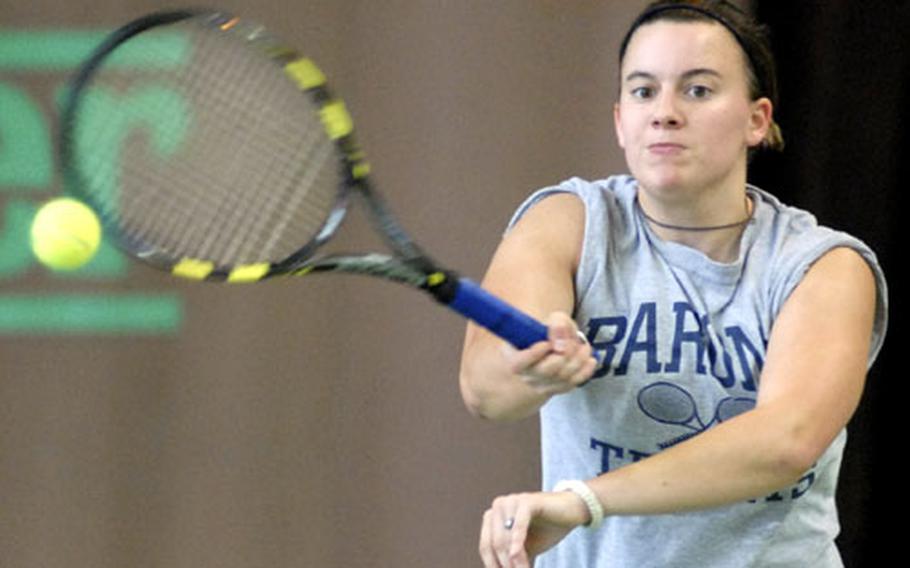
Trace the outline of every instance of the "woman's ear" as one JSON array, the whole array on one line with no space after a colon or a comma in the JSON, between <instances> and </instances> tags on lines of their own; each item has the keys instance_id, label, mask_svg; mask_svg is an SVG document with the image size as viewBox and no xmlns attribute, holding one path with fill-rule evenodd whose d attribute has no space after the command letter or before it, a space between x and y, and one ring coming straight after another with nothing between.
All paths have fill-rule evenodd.
<instances>
[{"instance_id":1,"label":"woman's ear","mask_svg":"<svg viewBox=\"0 0 910 568\"><path fill-rule=\"evenodd\" d=\"M618 143L621 148L625 149L625 144L624 137L622 133L621 122L621 116L620 105L617 101L613 106L614 128Z\"/></svg>"},{"instance_id":2,"label":"woman's ear","mask_svg":"<svg viewBox=\"0 0 910 568\"><path fill-rule=\"evenodd\" d=\"M773 121L773 104L767 97L762 97L751 103L751 111L747 134L747 146L752 147L760 145L766 138L772 127Z\"/></svg>"}]
</instances>

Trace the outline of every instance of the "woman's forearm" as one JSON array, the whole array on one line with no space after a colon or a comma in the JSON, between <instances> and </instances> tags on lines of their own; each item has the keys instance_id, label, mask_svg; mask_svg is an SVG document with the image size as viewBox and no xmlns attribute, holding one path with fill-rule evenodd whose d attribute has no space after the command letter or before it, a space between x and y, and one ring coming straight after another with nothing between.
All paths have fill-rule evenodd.
<instances>
[{"instance_id":1,"label":"woman's forearm","mask_svg":"<svg viewBox=\"0 0 910 568\"><path fill-rule=\"evenodd\" d=\"M804 450L802 440L789 428L787 419L780 420L776 409L759 407L736 417L662 452L640 461L612 471L588 482L602 503L608 515L636 515L663 514L705 509L756 499L798 482L818 457Z\"/></svg>"},{"instance_id":2,"label":"woman's forearm","mask_svg":"<svg viewBox=\"0 0 910 568\"><path fill-rule=\"evenodd\" d=\"M589 378L594 371L596 364L588 344L578 340L576 324L567 313L555 312L547 318L548 339L520 351L474 326L468 329L460 376L462 395L469 410L476 415L495 420L517 420L533 414L553 396L570 391Z\"/></svg>"}]
</instances>

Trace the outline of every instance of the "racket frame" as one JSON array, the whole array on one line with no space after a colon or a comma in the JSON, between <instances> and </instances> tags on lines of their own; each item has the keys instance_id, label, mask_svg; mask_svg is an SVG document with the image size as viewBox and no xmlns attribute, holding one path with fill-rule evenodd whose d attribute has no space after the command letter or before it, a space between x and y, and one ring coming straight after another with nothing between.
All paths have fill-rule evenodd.
<instances>
[{"instance_id":1,"label":"racket frame","mask_svg":"<svg viewBox=\"0 0 910 568\"><path fill-rule=\"evenodd\" d=\"M547 338L545 326L452 271L440 268L405 232L378 193L374 191L368 177L370 167L355 137L352 120L342 100L331 91L321 70L309 59L282 45L262 27L224 12L199 10L177 10L151 13L116 29L96 48L71 81L63 103L58 149L66 190L89 205L98 213L106 232L120 248L147 264L181 277L204 281L254 282L280 275L303 275L322 272L340 272L378 276L425 290L438 301L522 348ZM213 29L239 34L284 70L285 74L318 109L323 127L336 148L342 175L335 201L322 226L310 241L282 260L220 267L208 260L172 255L122 232L104 205L89 191L83 191L84 181L76 166L75 129L83 94L106 58L123 43L151 29L173 24L199 17ZM354 196L364 201L371 222L394 254L334 254L315 256L317 252L339 229Z\"/></svg>"}]
</instances>

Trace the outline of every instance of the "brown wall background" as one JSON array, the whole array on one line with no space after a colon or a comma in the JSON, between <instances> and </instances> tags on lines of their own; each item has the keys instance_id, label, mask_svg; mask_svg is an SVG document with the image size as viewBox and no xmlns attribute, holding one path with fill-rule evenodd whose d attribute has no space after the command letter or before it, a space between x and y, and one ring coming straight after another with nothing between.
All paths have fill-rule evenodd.
<instances>
[{"instance_id":1,"label":"brown wall background","mask_svg":"<svg viewBox=\"0 0 910 568\"><path fill-rule=\"evenodd\" d=\"M488 424L470 417L462 407L456 383L463 322L410 291L391 284L343 276L234 287L182 283L133 264L126 278L104 282L58 279L38 267L1 283L3 293L177 291L184 300L184 327L174 336L0 336L0 565L14 567L88 567L475 566L480 515L492 496L538 486L537 427L535 420L510 425ZM434 255L469 275L480 277L512 209L533 189L576 175L593 177L623 170L612 132L615 57L619 36L642 1L478 0L313 0L306 2L224 1L224 7L259 20L318 60L349 103L379 184L408 228ZM145 0L0 2L0 29L111 28L162 4ZM0 80L25 84L39 96L53 121L50 88L63 77L51 72L36 78L0 71ZM355 217L343 241L353 248L369 234ZM60 190L56 181L45 193L32 195L36 202Z\"/></svg>"}]
</instances>

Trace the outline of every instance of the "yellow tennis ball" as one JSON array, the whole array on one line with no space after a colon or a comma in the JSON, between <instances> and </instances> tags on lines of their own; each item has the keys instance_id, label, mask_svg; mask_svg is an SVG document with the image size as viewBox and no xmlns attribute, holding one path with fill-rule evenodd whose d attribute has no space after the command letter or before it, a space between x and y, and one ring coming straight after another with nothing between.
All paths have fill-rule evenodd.
<instances>
[{"instance_id":1,"label":"yellow tennis ball","mask_svg":"<svg viewBox=\"0 0 910 568\"><path fill-rule=\"evenodd\" d=\"M91 260L100 245L102 234L101 226L98 218L91 208L81 202L71 198L57 198L46 203L37 212L31 225L31 244L34 255L46 266L55 270L75 270Z\"/></svg>"}]
</instances>

